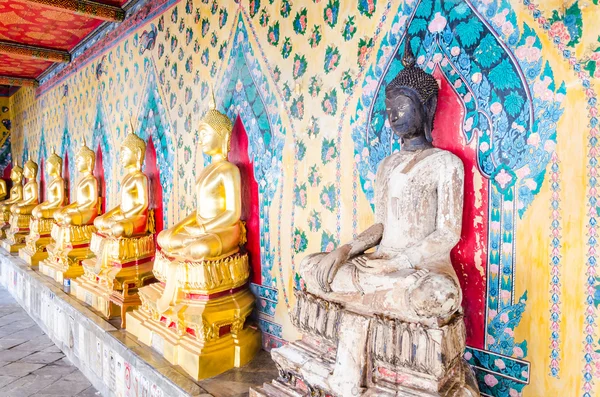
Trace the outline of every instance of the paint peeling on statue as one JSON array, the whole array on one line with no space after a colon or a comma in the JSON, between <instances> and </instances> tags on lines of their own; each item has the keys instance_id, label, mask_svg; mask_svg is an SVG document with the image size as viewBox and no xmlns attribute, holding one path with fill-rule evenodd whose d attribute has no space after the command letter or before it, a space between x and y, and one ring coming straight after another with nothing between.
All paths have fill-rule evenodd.
<instances>
[{"instance_id":1,"label":"paint peeling on statue","mask_svg":"<svg viewBox=\"0 0 600 397\"><path fill-rule=\"evenodd\" d=\"M288 391L338 396L393 396L405 393L422 393L439 396L474 396L479 394L474 376L462 357L465 346L465 329L461 306L462 292L450 259L450 252L460 238L462 216L464 173L461 160L448 151L433 148L431 134L437 104L438 86L434 77L417 67L411 49L408 45L403 58L404 68L386 88L386 110L391 129L402 141L403 150L384 159L379 168L375 190L376 223L350 242L330 252L308 255L299 268L306 288L296 291L297 304L292 314L293 323L303 334L302 340L272 351L272 356L280 370L281 378L251 393L274 397Z\"/></svg>"}]
</instances>

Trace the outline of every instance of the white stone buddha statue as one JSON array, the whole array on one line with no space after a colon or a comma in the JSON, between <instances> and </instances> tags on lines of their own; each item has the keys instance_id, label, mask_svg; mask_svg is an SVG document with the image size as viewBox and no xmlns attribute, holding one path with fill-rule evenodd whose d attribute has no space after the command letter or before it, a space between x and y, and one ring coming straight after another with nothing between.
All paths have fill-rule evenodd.
<instances>
[{"instance_id":1,"label":"white stone buddha statue","mask_svg":"<svg viewBox=\"0 0 600 397\"><path fill-rule=\"evenodd\" d=\"M312 395L360 396L433 395L471 396L478 394L474 378L461 356L466 342L461 308L462 292L450 259L450 252L461 236L464 175L462 161L450 152L432 147L431 133L437 104L438 86L435 78L415 66L415 60L408 44L403 60L405 68L386 86L386 109L390 127L402 142L402 150L384 159L378 167L375 189L375 207L376 223L351 241L328 253L312 254L303 260L299 270L305 285L305 291L296 291L297 303L292 315L293 322L304 335L302 340L272 351L273 358L280 368L281 378L265 386L254 395L276 396L285 387Z\"/></svg>"}]
</instances>

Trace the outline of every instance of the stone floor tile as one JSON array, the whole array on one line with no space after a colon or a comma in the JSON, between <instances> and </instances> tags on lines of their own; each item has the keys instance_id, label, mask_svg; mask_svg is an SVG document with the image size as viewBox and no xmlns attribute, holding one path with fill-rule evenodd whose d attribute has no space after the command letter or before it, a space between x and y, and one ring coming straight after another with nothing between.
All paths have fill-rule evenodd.
<instances>
[{"instance_id":1,"label":"stone floor tile","mask_svg":"<svg viewBox=\"0 0 600 397\"><path fill-rule=\"evenodd\" d=\"M62 351L55 345L52 345L42 350L44 352L52 352L57 353Z\"/></svg>"},{"instance_id":2,"label":"stone floor tile","mask_svg":"<svg viewBox=\"0 0 600 397\"><path fill-rule=\"evenodd\" d=\"M66 366L70 367L73 366L72 362L66 357L63 358L53 363L55 365L62 366Z\"/></svg>"},{"instance_id":3,"label":"stone floor tile","mask_svg":"<svg viewBox=\"0 0 600 397\"><path fill-rule=\"evenodd\" d=\"M14 362L3 367L2 368L2 374L12 376L22 377L44 366L44 364L27 363L19 362Z\"/></svg>"},{"instance_id":4,"label":"stone floor tile","mask_svg":"<svg viewBox=\"0 0 600 397\"><path fill-rule=\"evenodd\" d=\"M38 352L31 355L21 358L20 362L36 363L43 364L47 364L52 363L65 357L63 353L43 352Z\"/></svg>"},{"instance_id":5,"label":"stone floor tile","mask_svg":"<svg viewBox=\"0 0 600 397\"><path fill-rule=\"evenodd\" d=\"M18 379L18 377L5 375L0 375L0 391L6 385L7 385L13 382Z\"/></svg>"},{"instance_id":6,"label":"stone floor tile","mask_svg":"<svg viewBox=\"0 0 600 397\"><path fill-rule=\"evenodd\" d=\"M93 387L89 387L80 393L75 396L80 397L96 397L101 396L100 392L96 391L97 390Z\"/></svg>"},{"instance_id":7,"label":"stone floor tile","mask_svg":"<svg viewBox=\"0 0 600 397\"><path fill-rule=\"evenodd\" d=\"M80 393L90 387L91 385L90 381L82 382L75 382L62 379L38 391L40 392L35 395L46 395L69 396L74 396Z\"/></svg>"},{"instance_id":8,"label":"stone floor tile","mask_svg":"<svg viewBox=\"0 0 600 397\"><path fill-rule=\"evenodd\" d=\"M76 366L69 366L61 365L49 364L33 372L33 374L38 375L49 375L53 376L64 377L77 370Z\"/></svg>"},{"instance_id":9,"label":"stone floor tile","mask_svg":"<svg viewBox=\"0 0 600 397\"><path fill-rule=\"evenodd\" d=\"M0 351L0 360L8 362L13 362L17 361L30 354L28 351L10 349L6 350Z\"/></svg>"},{"instance_id":10,"label":"stone floor tile","mask_svg":"<svg viewBox=\"0 0 600 397\"><path fill-rule=\"evenodd\" d=\"M47 376L43 376L30 374L19 379L9 384L0 390L0 394L5 393L21 397L30 396L58 381L59 377Z\"/></svg>"},{"instance_id":11,"label":"stone floor tile","mask_svg":"<svg viewBox=\"0 0 600 397\"><path fill-rule=\"evenodd\" d=\"M43 334L24 343L18 345L13 348L20 350L25 350L34 353L42 350L54 344L50 338L47 335ZM1 344L2 339L0 339Z\"/></svg>"}]
</instances>

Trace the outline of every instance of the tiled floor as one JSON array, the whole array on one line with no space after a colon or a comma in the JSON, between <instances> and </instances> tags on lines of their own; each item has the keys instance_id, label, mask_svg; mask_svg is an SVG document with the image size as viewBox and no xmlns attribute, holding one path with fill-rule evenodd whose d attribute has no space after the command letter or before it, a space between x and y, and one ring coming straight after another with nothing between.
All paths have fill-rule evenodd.
<instances>
[{"instance_id":1,"label":"tiled floor","mask_svg":"<svg viewBox=\"0 0 600 397\"><path fill-rule=\"evenodd\" d=\"M35 395L36 397L51 396L100 396L82 373L75 367L43 332L6 290L0 287L0 397L25 397Z\"/></svg>"}]
</instances>

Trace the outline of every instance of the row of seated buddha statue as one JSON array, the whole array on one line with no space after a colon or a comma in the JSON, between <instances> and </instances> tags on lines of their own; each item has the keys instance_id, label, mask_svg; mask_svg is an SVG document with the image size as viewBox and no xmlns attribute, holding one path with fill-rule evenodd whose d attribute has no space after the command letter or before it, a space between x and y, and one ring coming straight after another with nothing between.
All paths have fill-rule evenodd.
<instances>
[{"instance_id":1,"label":"row of seated buddha statue","mask_svg":"<svg viewBox=\"0 0 600 397\"><path fill-rule=\"evenodd\" d=\"M76 165L80 175L76 187L75 201L67 205L65 183L61 175L62 159L53 152L47 161L48 180L45 203L39 203L37 165L29 159L22 170L16 164L11 173L13 184L9 198L0 203L0 230L7 231L0 244L7 252L16 253L31 266L60 283L70 279L70 293L90 306L108 320L120 318L122 325L142 342L159 350L169 362L181 367L196 379L207 378L248 363L261 348L260 331L247 320L253 310L255 301L248 284L250 273L248 255L244 247L247 232L241 218L241 182L239 168L227 160L233 126L228 117L211 106L200 125L200 147L213 160L201 173L196 186L197 210L171 228L155 233L154 211L149 205L149 179L142 170L146 148L145 141L133 133L128 134L121 146L120 163L125 172L120 184L119 204L102 214L99 182L93 173L96 155L84 142L76 157ZM28 181L22 186L23 175Z\"/></svg>"},{"instance_id":2,"label":"row of seated buddha statue","mask_svg":"<svg viewBox=\"0 0 600 397\"><path fill-rule=\"evenodd\" d=\"M272 357L279 370L279 378L249 392L251 396L275 397L288 396L479 396L475 377L463 358L466 331L461 306L462 292L449 255L461 236L464 174L461 160L450 152L432 146L432 132L438 97L438 84L434 77L418 68L408 45L402 61L404 68L384 90L389 126L402 142L402 150L385 158L379 166L375 191L376 223L351 241L328 253L311 254L299 265L304 287L295 291L296 302L289 315L303 339L272 350ZM200 147L212 160L202 171L196 183L196 210L181 221L155 235L153 213L149 206L148 178L142 171L146 142L130 133L122 143L120 163L126 172L120 187L120 204L100 215L98 183L92 174L95 153L83 145L76 162L82 175L77 187L77 201L63 208L62 185L56 172L49 185L48 201L37 207L36 165L30 161L25 164L26 183L22 194L18 187L22 172L15 166L11 198L0 203L1 228L7 232L2 244L8 250L14 244L26 244L24 251L29 255L41 246L47 247L48 258L40 262L40 269L56 279L71 278L72 293L108 318L120 317L127 331L199 380L248 363L261 347L260 332L248 322L255 300L248 287L249 271L245 224L241 219L241 181L239 168L228 160L233 124L212 105L199 126ZM48 228L46 220L53 218L49 243L44 246Z\"/></svg>"}]
</instances>

